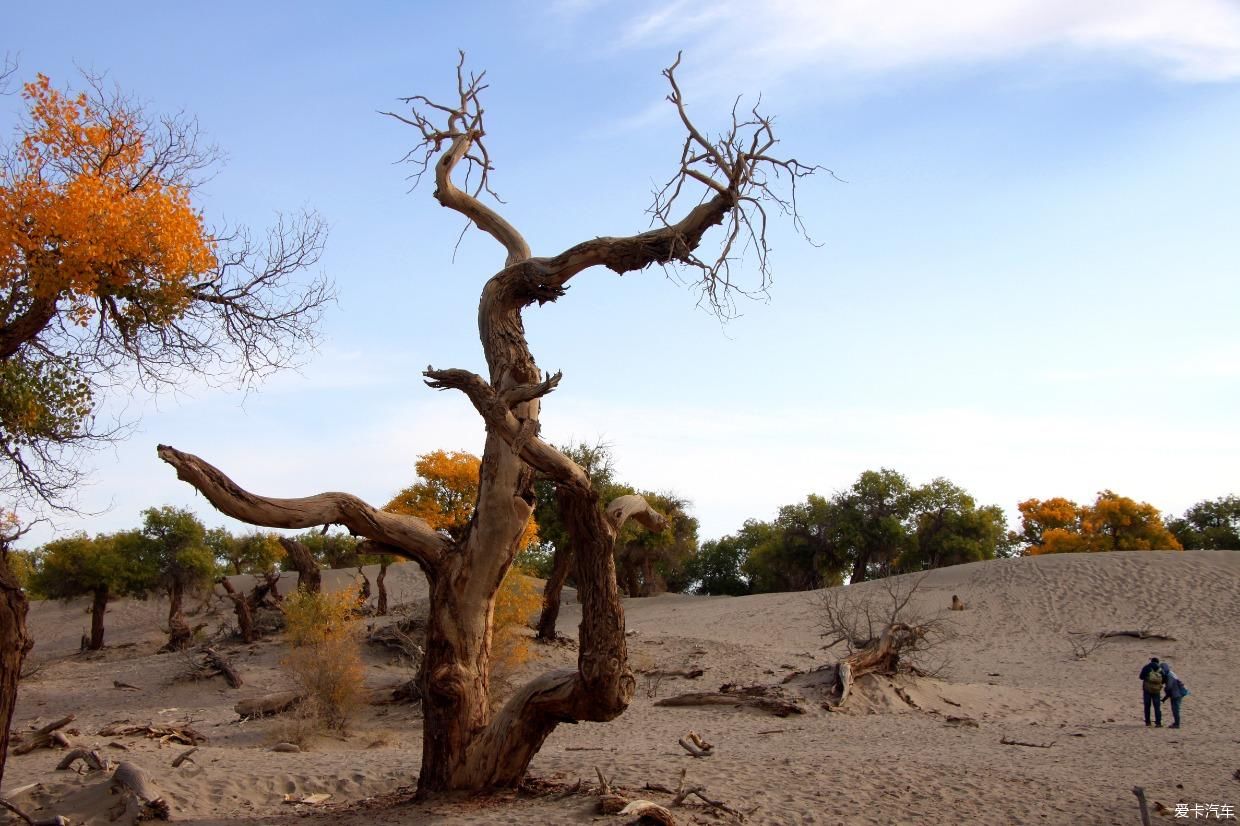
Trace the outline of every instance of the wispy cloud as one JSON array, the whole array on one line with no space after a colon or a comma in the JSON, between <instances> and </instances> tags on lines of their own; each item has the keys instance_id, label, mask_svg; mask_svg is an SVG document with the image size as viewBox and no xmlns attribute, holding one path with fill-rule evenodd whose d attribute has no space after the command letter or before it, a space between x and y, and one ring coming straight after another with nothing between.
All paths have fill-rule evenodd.
<instances>
[{"instance_id":1,"label":"wispy cloud","mask_svg":"<svg viewBox=\"0 0 1240 826\"><path fill-rule=\"evenodd\" d=\"M865 0L774 0L760 5L744 0L679 0L650 6L627 21L619 38L626 45L687 47L712 56L715 66L733 67L761 80L812 67L866 74L995 61L1060 50L1087 56L1112 58L1147 66L1168 78L1193 82L1240 80L1240 6L1229 0L970 0L895 0L880 4Z\"/></svg>"}]
</instances>

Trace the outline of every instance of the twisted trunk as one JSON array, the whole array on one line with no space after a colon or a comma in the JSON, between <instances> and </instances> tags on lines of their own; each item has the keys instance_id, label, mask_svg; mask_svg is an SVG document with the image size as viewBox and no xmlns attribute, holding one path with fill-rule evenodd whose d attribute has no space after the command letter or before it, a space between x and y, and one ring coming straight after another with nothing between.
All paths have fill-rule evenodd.
<instances>
[{"instance_id":1,"label":"twisted trunk","mask_svg":"<svg viewBox=\"0 0 1240 826\"><path fill-rule=\"evenodd\" d=\"M6 554L0 553L0 782L3 781L4 766L7 758L13 712L15 707L21 669L25 656L32 649L33 641L26 630L27 599L15 576L8 567Z\"/></svg>"}]
</instances>

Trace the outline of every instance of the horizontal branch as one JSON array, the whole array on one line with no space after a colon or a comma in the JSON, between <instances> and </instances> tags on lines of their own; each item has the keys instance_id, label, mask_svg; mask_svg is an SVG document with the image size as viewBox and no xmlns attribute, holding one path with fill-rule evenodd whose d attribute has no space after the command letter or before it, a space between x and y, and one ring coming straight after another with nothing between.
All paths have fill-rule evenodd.
<instances>
[{"instance_id":1,"label":"horizontal branch","mask_svg":"<svg viewBox=\"0 0 1240 826\"><path fill-rule=\"evenodd\" d=\"M342 525L352 533L391 547L391 552L421 563L429 574L435 570L444 556L451 548L451 541L433 530L421 519L377 509L348 493L330 492L299 498L275 498L256 495L243 489L218 469L198 457L161 444L157 451L160 458L176 469L178 478L189 483L207 498L222 513L253 525L276 528L299 529L332 524Z\"/></svg>"},{"instance_id":2,"label":"horizontal branch","mask_svg":"<svg viewBox=\"0 0 1240 826\"><path fill-rule=\"evenodd\" d=\"M629 518L633 518L644 527L653 532L660 532L665 528L667 521L665 517L651 507L645 498L636 494L629 494L618 497L608 504L606 512L614 530L618 532L623 525Z\"/></svg>"}]
</instances>

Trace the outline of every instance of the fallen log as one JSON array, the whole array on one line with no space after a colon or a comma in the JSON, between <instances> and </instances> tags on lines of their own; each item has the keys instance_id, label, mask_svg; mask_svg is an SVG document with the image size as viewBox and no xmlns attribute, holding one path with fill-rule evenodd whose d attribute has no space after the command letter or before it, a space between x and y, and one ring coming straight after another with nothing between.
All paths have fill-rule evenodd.
<instances>
[{"instance_id":1,"label":"fallen log","mask_svg":"<svg viewBox=\"0 0 1240 826\"><path fill-rule=\"evenodd\" d=\"M738 708L755 708L780 717L786 717L792 714L803 714L804 710L797 702L778 696L772 687L756 686L742 689L716 692L693 692L659 700L653 705L668 707L703 706L717 705Z\"/></svg>"},{"instance_id":2,"label":"fallen log","mask_svg":"<svg viewBox=\"0 0 1240 826\"><path fill-rule=\"evenodd\" d=\"M282 691L240 701L234 707L235 712L244 718L263 717L281 713L294 707L304 699L304 695L295 691Z\"/></svg>"},{"instance_id":3,"label":"fallen log","mask_svg":"<svg viewBox=\"0 0 1240 826\"><path fill-rule=\"evenodd\" d=\"M57 730L67 725L75 719L75 714L70 714L65 717L48 724L29 734L29 740L25 739L13 748L13 754L18 755L23 755L31 752L39 748L50 747L55 743L63 745L67 743L63 735L59 735L59 740Z\"/></svg>"},{"instance_id":4,"label":"fallen log","mask_svg":"<svg viewBox=\"0 0 1240 826\"><path fill-rule=\"evenodd\" d=\"M638 819L634 822L643 823L658 824L658 826L676 826L676 820L669 810L651 801L645 800L635 800L630 802L616 814L633 816Z\"/></svg>"},{"instance_id":5,"label":"fallen log","mask_svg":"<svg viewBox=\"0 0 1240 826\"><path fill-rule=\"evenodd\" d=\"M126 721L112 722L97 732L98 736L125 736L141 734L149 739L159 739L161 746L172 742L192 746L207 742L207 738L187 724L133 724Z\"/></svg>"}]
</instances>

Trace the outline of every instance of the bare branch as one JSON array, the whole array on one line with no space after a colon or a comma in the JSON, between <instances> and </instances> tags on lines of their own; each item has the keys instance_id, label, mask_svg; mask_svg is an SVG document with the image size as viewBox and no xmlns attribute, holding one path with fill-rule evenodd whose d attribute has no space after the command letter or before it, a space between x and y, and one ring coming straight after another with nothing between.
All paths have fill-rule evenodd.
<instances>
[{"instance_id":1,"label":"bare branch","mask_svg":"<svg viewBox=\"0 0 1240 826\"><path fill-rule=\"evenodd\" d=\"M161 444L158 448L158 456L176 469L178 477L192 485L223 513L250 524L269 527L299 529L338 523L354 534L391 546L390 552L419 562L429 574L433 574L452 547L451 541L432 530L422 519L376 509L350 494L332 492L294 499L284 499L258 496L243 489L215 467L195 456Z\"/></svg>"},{"instance_id":2,"label":"bare branch","mask_svg":"<svg viewBox=\"0 0 1240 826\"><path fill-rule=\"evenodd\" d=\"M434 196L442 206L455 210L496 239L507 251L506 266L530 258L530 249L522 235L497 212L479 200L484 193L501 201L491 188L489 177L493 169L484 140L485 132L480 95L487 87L482 81L486 73L465 75L463 68L465 57L462 51L457 66L457 101L448 105L436 103L421 94L401 99L412 109L408 116L387 112L382 113L419 130L421 141L403 159L414 165L416 170L412 177L415 188L434 160L436 188ZM461 161L465 161L465 190L459 189L452 181L453 173ZM476 183L468 183L476 172Z\"/></svg>"}]
</instances>

